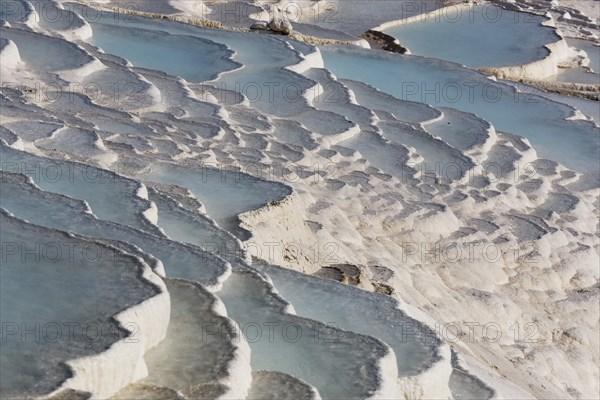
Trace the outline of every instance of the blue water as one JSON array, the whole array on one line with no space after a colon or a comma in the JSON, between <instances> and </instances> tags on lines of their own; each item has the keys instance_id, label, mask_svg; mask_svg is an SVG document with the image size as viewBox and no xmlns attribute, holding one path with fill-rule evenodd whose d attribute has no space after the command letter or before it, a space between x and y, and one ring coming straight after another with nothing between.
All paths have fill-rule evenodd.
<instances>
[{"instance_id":1,"label":"blue water","mask_svg":"<svg viewBox=\"0 0 600 400\"><path fill-rule=\"evenodd\" d=\"M572 112L567 106L549 101L531 93L516 93L510 86L494 82L483 75L451 63L419 57L398 55L380 52L322 47L322 53L326 68L330 69L338 78L345 78L364 82L401 99L454 108L473 113L489 121L499 130L525 136L538 151L538 156L558 161L575 170L585 172L598 172L600 152L600 130L588 121L565 121Z\"/></svg>"},{"instance_id":2,"label":"blue water","mask_svg":"<svg viewBox=\"0 0 600 400\"><path fill-rule=\"evenodd\" d=\"M229 58L234 54L225 46L202 38L183 36L176 36L164 33L139 29L131 29L127 26L111 25L92 23L93 35L89 42L109 53L128 59L134 66L160 70L172 75L179 76L191 82L200 82L217 78L219 73L237 68L240 66Z\"/></svg>"},{"instance_id":3,"label":"blue water","mask_svg":"<svg viewBox=\"0 0 600 400\"><path fill-rule=\"evenodd\" d=\"M260 208L272 200L280 201L291 193L290 189L282 184L257 178L242 172L224 169L218 169L200 166L196 167L186 166L180 166L172 164L157 164L141 175L145 180L172 185L177 185L188 188L206 207L208 214L224 228L243 238L244 234L239 227L238 214ZM252 169L252 173L268 178L272 171L268 170Z\"/></svg>"},{"instance_id":4,"label":"blue water","mask_svg":"<svg viewBox=\"0 0 600 400\"><path fill-rule=\"evenodd\" d=\"M322 52L325 64L337 77L358 80L372 85L401 99L454 108L473 113L491 122L498 130L514 133L528 138L542 157L558 161L570 168L580 171L598 171L599 130L587 121L565 121L573 112L569 107L526 93L518 94L509 86L491 81L486 76L454 64L437 60L349 48L343 49L323 47ZM229 61L231 48L234 52L233 59L243 64L243 68L222 75L216 82L228 89L236 89L248 94L243 88L249 84L259 87L261 95L252 101L259 110L281 116L301 112L302 104L285 100L281 90L274 90L272 99L267 88L292 86L298 90L304 90L311 82L282 68L296 62L298 56L285 41L261 35L252 35L206 29L165 21L134 18L124 23L116 23L107 15L95 21L90 21L94 30L93 42L111 53L124 56L133 62L195 81L213 78ZM118 34L120 29L132 34L125 40ZM195 43L200 46L197 52L189 51L189 45ZM539 26L539 22L523 22L519 25ZM198 59L197 67L189 67L193 59ZM209 60L215 57L220 58L215 62ZM174 45L183 39L182 45Z\"/></svg>"},{"instance_id":5,"label":"blue water","mask_svg":"<svg viewBox=\"0 0 600 400\"><path fill-rule=\"evenodd\" d=\"M118 18L118 14L104 13L101 17L88 19L93 29L93 35L90 42L107 52L127 59L137 66L163 71L169 74L182 77L191 82L198 82L217 78L218 72L229 71L219 76L215 82L220 89L234 90L247 96L250 103L260 111L280 116L287 116L297 113L302 104L301 92L311 87L312 83L308 80L283 68L301 61L299 53L280 37L202 28L170 21L128 16L126 22ZM307 45L301 44L299 49L305 49ZM85 6L73 5L78 9ZM89 14L82 11L84 18Z\"/></svg>"},{"instance_id":6,"label":"blue water","mask_svg":"<svg viewBox=\"0 0 600 400\"><path fill-rule=\"evenodd\" d=\"M414 54L456 62L471 67L520 65L542 59L550 53L544 46L560 39L553 29L540 25L546 18L529 14L510 11L487 4L470 8L455 6L440 10L433 16L423 17L417 21L385 29L386 33L396 38Z\"/></svg>"},{"instance_id":7,"label":"blue water","mask_svg":"<svg viewBox=\"0 0 600 400\"><path fill-rule=\"evenodd\" d=\"M588 57L590 60L588 67L592 69L595 73L600 73L600 46L595 45L594 41L587 40L570 38L566 38L567 43L571 46L583 50L587 53Z\"/></svg>"}]
</instances>

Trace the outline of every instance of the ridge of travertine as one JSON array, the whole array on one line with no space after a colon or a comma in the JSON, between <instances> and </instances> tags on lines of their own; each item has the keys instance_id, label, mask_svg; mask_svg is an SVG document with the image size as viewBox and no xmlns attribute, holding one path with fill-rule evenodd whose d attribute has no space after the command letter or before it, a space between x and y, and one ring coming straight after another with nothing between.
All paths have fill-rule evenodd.
<instances>
[{"instance_id":1,"label":"ridge of travertine","mask_svg":"<svg viewBox=\"0 0 600 400\"><path fill-rule=\"evenodd\" d=\"M104 166L135 178L137 171L155 163L173 162L212 166L242 178L240 171L253 172L293 188L291 195L240 215L241 226L252 234L240 244L251 254L286 267L310 273L336 263L358 264L361 288L371 290L388 286L404 311L435 328L437 323L480 321L488 324L490 315L508 321L538 324L539 342L522 344L505 335L494 345L443 337L458 351L476 359L467 368L496 390L499 397L522 392L508 384L498 384L498 374L489 372L493 366L520 387L541 398L569 394L593 395L598 388L581 384L594 381L593 369L577 370L563 359L569 348L594 347L593 328L585 320L585 307L593 307L597 277L588 266L597 260L598 243L595 201L599 195L597 177L573 172L552 161L539 159L527 140L481 125L473 118L473 146L462 152L482 166L501 165L503 174L489 177L482 168L469 169L467 175L458 181L418 168L427 156L420 154L419 145L433 145L451 155L459 145L429 132L430 124L450 117L451 113L397 100L371 89L339 81L332 75L317 73L323 64L317 49L290 44L290 58L299 64L285 75L309 84L303 96L311 108L299 110L293 121L253 109L251 98L243 93L233 102L231 92L214 84L201 85L134 67L84 44L73 48L67 41L23 30L1 47L2 67L10 77L48 83L46 73L56 73L75 84L95 74L102 89L109 81L125 76L144 89L124 98L99 98L78 88L70 100L44 97L19 87L3 87L2 137L10 146L59 160L67 159ZM59 65L56 70L44 71L33 56L18 51L18 41L34 36L61 52L78 53L84 61L78 65ZM472 260L465 255L444 263L415 251L414 245L426 243L439 249L488 243L503 254L499 260ZM311 121L302 113L348 120L348 128L330 134L325 127L317 133L301 124ZM392 128L416 141L416 146L395 145L387 136ZM327 96L326 85L344 90L333 107L317 102ZM399 160L374 157L368 146L373 142L388 153L401 152ZM72 129L49 130L52 124L80 129L78 147L68 144ZM160 208L146 208L146 221L160 225ZM416 383L404 392L410 397L423 396L424 392ZM598 354L578 355L581 363L595 363ZM570 314L570 322L546 317L552 313ZM533 377L511 373L514 367L521 371L533 368ZM400 112L408 109L419 119L406 121ZM459 300L469 299L473 307L466 311ZM64 88L51 86L49 93L67 93ZM534 166L535 174L518 168L525 164ZM37 126L23 124L35 114ZM188 103L171 104L175 98L188 98ZM377 141L360 141L365 133ZM541 294L555 293L549 303ZM29 29L13 21L14 29ZM318 257L310 246L320 245ZM520 241L530 244L530 248L519 248ZM221 285L232 277L225 272ZM382 275L380 266L393 272ZM449 354L443 368L450 368ZM265 286L275 290L264 276ZM282 249L269 255L269 248ZM27 72L23 66L36 65ZM201 192L195 194L204 203Z\"/></svg>"}]
</instances>

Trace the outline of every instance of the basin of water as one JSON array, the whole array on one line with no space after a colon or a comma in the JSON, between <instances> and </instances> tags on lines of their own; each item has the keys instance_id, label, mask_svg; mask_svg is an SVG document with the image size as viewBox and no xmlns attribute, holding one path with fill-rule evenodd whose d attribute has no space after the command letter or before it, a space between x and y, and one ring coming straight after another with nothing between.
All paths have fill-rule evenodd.
<instances>
[{"instance_id":1,"label":"basin of water","mask_svg":"<svg viewBox=\"0 0 600 400\"><path fill-rule=\"evenodd\" d=\"M414 54L456 62L471 67L493 67L520 65L543 59L549 54L549 50L543 46L561 39L551 27L541 26L546 18L532 14L510 11L489 4L472 7L462 6L451 6L426 16L418 17L415 21L385 29L384 32L396 38Z\"/></svg>"},{"instance_id":2,"label":"basin of water","mask_svg":"<svg viewBox=\"0 0 600 400\"><path fill-rule=\"evenodd\" d=\"M136 260L113 248L96 242L67 235L61 232L30 224L10 216L4 210L0 212L0 224L2 239L2 262L0 270L2 339L2 350L0 354L0 397L5 398L29 398L49 393L73 374L64 363L75 358L93 355L104 351L115 342L126 338L128 334L113 318L116 314L158 293L159 289L141 277L142 266Z\"/></svg>"},{"instance_id":3,"label":"basin of water","mask_svg":"<svg viewBox=\"0 0 600 400\"><path fill-rule=\"evenodd\" d=\"M285 185L260 179L243 173L225 169L218 169L207 166L187 166L163 163L153 165L147 170L140 174L140 178L145 180L164 184L175 185L187 188L204 204L209 215L222 227L237 235L245 236L239 227L238 215L246 211L257 209L274 200L281 200L291 193L291 189ZM254 171L260 175L262 171Z\"/></svg>"},{"instance_id":4,"label":"basin of water","mask_svg":"<svg viewBox=\"0 0 600 400\"><path fill-rule=\"evenodd\" d=\"M28 176L35 181L36 185L45 190L65 195L86 201L94 214L100 218L125 224L135 228L150 229L149 224L141 214L150 207L150 202L141 198L137 194L140 184L110 171L83 164L51 159L16 150L0 143L0 153L2 160L1 170L8 172L21 173Z\"/></svg>"},{"instance_id":5,"label":"basin of water","mask_svg":"<svg viewBox=\"0 0 600 400\"><path fill-rule=\"evenodd\" d=\"M268 274L281 294L292 304L299 315L315 319L340 328L376 337L391 346L395 351L399 376L407 376L416 374L431 366L438 358L436 348L441 344L431 329L409 317L396 307L396 303L388 296L363 291L334 281L312 277L276 266L261 266L260 269Z\"/></svg>"},{"instance_id":6,"label":"basin of water","mask_svg":"<svg viewBox=\"0 0 600 400\"><path fill-rule=\"evenodd\" d=\"M285 304L273 295L266 283L250 272L234 272L217 294L223 301L227 309L228 316L237 322L251 349L251 365L253 370L272 370L290 374L314 386L324 398L347 399L366 398L379 387L377 368L377 362L386 352L384 344L369 337L329 327L324 324L285 313L284 308Z\"/></svg>"},{"instance_id":7,"label":"basin of water","mask_svg":"<svg viewBox=\"0 0 600 400\"><path fill-rule=\"evenodd\" d=\"M81 201L53 193L45 192L24 181L25 176L13 174L7 175L2 174L2 189L0 193L0 201L3 207L18 217L51 228L106 240L117 240L135 245L145 252L159 259L162 263L167 276L198 282L209 288L217 287L230 271L229 265L222 260L194 246L172 241L164 237L125 225L96 218L87 212Z\"/></svg>"},{"instance_id":8,"label":"basin of water","mask_svg":"<svg viewBox=\"0 0 600 400\"><path fill-rule=\"evenodd\" d=\"M91 42L106 51L129 59L134 65L163 71L172 75L180 76L191 82L216 79L216 72L227 72L220 75L214 82L222 89L234 90L247 96L249 102L258 109L280 116L289 116L305 106L302 91L312 87L312 81L284 68L302 60L300 53L293 48L288 41L276 37L202 28L196 26L133 16L129 16L126 22L119 18L117 14L104 13L100 17L88 19L94 31ZM211 57L231 54L236 67L244 68L233 68L231 60L210 61ZM72 5L77 9L87 10L80 5ZM194 52L188 51L195 46L199 50ZM208 67L209 74L201 72ZM299 44L299 48L305 49L307 47ZM84 17L89 13L81 12Z\"/></svg>"},{"instance_id":9,"label":"basin of water","mask_svg":"<svg viewBox=\"0 0 600 400\"><path fill-rule=\"evenodd\" d=\"M600 73L600 43L589 40L578 39L574 38L565 38L569 46L577 48L585 51L590 61L588 66L593 72Z\"/></svg>"},{"instance_id":10,"label":"basin of water","mask_svg":"<svg viewBox=\"0 0 600 400\"><path fill-rule=\"evenodd\" d=\"M492 81L485 76L452 63L412 56L406 56L354 49L342 49L323 47L322 52L326 67L334 72L336 76L364 82L401 99L453 108L472 113L491 122L496 129L524 136L533 144L539 156L557 161L572 169L585 172L597 171L600 146L600 133L593 123L586 121L567 121L574 111L569 107L529 93L518 93L510 86Z\"/></svg>"},{"instance_id":11,"label":"basin of water","mask_svg":"<svg viewBox=\"0 0 600 400\"><path fill-rule=\"evenodd\" d=\"M176 36L163 32L146 30L138 28L132 29L125 24L106 25L92 22L93 36L88 40L93 44L112 54L126 58L136 66L161 70L175 76L179 76L191 82L199 82L216 78L219 73L239 67L239 64L235 63L230 59L232 52L223 45L195 37Z\"/></svg>"}]
</instances>

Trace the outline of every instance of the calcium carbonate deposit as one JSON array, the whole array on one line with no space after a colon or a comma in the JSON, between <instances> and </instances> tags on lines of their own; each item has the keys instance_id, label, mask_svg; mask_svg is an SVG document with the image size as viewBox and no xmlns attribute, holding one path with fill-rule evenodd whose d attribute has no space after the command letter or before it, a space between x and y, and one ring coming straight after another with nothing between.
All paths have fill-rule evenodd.
<instances>
[{"instance_id":1,"label":"calcium carbonate deposit","mask_svg":"<svg viewBox=\"0 0 600 400\"><path fill-rule=\"evenodd\" d=\"M600 36L597 1L532 0L477 2L309 0L264 2L179 0L129 1L0 0L0 195L1 289L0 398L5 399L483 399L597 399L600 395L600 205Z\"/></svg>"}]
</instances>

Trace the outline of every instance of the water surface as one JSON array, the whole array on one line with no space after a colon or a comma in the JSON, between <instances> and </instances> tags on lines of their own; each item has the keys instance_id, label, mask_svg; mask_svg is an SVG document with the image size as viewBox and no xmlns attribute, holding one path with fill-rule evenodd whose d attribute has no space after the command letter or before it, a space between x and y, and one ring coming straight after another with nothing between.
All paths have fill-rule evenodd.
<instances>
[{"instance_id":1,"label":"water surface","mask_svg":"<svg viewBox=\"0 0 600 400\"><path fill-rule=\"evenodd\" d=\"M385 29L386 33L396 38L414 54L456 62L471 67L498 66L506 66L526 64L546 57L550 53L544 46L560 39L553 29L540 25L546 18L532 14L509 11L489 4L469 8L462 6L453 6L440 10L431 16L424 16L416 21Z\"/></svg>"},{"instance_id":2,"label":"water surface","mask_svg":"<svg viewBox=\"0 0 600 400\"><path fill-rule=\"evenodd\" d=\"M530 92L518 93L510 86L492 81L487 76L451 63L421 57L397 55L374 51L321 47L326 68L330 69L339 78L345 78L365 82L400 99L453 108L472 113L491 122L497 130L513 133L527 138L538 152L538 156L558 161L568 167L578 171L597 172L600 149L600 132L594 124L588 121L570 121L564 120L573 114L572 108L535 95Z\"/></svg>"}]
</instances>

